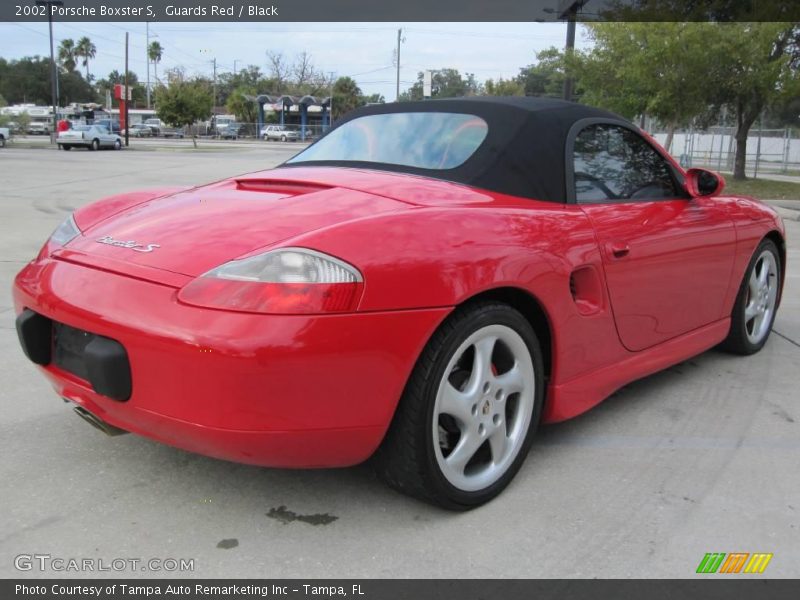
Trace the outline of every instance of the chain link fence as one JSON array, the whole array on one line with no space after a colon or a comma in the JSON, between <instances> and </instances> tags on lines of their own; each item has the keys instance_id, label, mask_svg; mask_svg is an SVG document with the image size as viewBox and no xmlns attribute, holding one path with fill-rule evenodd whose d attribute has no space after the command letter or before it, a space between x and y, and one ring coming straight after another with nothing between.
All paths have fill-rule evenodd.
<instances>
[{"instance_id":1,"label":"chain link fence","mask_svg":"<svg viewBox=\"0 0 800 600\"><path fill-rule=\"evenodd\" d=\"M724 172L733 172L736 149L735 127L714 126L703 130L679 130L674 133L670 153L685 167L701 167ZM800 135L790 128L778 129L763 129L756 127L751 130L747 141L746 164L746 175L756 178L761 173L800 175ZM668 134L662 130L652 134L659 143L665 144Z\"/></svg>"},{"instance_id":2,"label":"chain link fence","mask_svg":"<svg viewBox=\"0 0 800 600\"><path fill-rule=\"evenodd\" d=\"M280 135L272 135L265 140L263 131L270 126L275 126L279 124L263 124L243 122L215 126L208 124L197 124L185 129L185 136L196 136L200 138L221 139L234 139L276 141L282 141ZM286 132L292 132L296 135L286 135L286 141L300 141L304 139L307 142L316 140L324 133L323 126L318 124L306 125L304 129L299 125L288 123L285 127Z\"/></svg>"}]
</instances>

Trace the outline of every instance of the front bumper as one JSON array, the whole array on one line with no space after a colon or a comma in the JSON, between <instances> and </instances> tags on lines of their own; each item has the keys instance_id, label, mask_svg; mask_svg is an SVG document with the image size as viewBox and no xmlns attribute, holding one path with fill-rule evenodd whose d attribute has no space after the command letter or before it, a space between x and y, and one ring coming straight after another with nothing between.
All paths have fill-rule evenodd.
<instances>
[{"instance_id":1,"label":"front bumper","mask_svg":"<svg viewBox=\"0 0 800 600\"><path fill-rule=\"evenodd\" d=\"M90 382L50 363L40 367L60 396L69 399L114 426L196 453L244 463L288 467L342 466L360 463L372 454L383 437L413 365L433 331L449 312L449 308L317 316L256 315L206 309L179 304L176 288L51 258L44 258L28 264L16 277L13 293L17 315L28 309L54 321L118 342L126 350L132 384L128 401L115 400L96 391Z\"/></svg>"}]
</instances>

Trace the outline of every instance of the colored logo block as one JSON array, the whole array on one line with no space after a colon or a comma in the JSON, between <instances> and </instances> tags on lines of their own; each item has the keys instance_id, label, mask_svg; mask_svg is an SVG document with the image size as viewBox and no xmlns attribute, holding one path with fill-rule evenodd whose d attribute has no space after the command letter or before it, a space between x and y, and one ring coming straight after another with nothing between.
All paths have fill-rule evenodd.
<instances>
[{"instance_id":1,"label":"colored logo block","mask_svg":"<svg viewBox=\"0 0 800 600\"><path fill-rule=\"evenodd\" d=\"M741 573L750 574L762 574L773 557L773 553L706 553L697 568L695 573L706 574L712 574L716 573L725 574L737 574Z\"/></svg>"}]
</instances>

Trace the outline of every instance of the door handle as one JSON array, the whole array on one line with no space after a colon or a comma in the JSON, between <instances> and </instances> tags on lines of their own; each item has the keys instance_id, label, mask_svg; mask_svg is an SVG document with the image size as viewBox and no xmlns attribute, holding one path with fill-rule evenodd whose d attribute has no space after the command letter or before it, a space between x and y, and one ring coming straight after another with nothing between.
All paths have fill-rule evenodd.
<instances>
[{"instance_id":1,"label":"door handle","mask_svg":"<svg viewBox=\"0 0 800 600\"><path fill-rule=\"evenodd\" d=\"M612 242L607 245L608 250L610 254L613 258L620 259L625 257L629 255L630 250L629 246L623 242Z\"/></svg>"}]
</instances>

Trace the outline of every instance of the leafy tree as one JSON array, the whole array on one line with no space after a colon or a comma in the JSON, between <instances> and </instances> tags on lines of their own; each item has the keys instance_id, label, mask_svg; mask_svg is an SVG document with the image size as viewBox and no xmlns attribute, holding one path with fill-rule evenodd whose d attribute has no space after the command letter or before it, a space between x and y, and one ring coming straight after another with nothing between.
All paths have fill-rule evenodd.
<instances>
[{"instance_id":1,"label":"leafy tree","mask_svg":"<svg viewBox=\"0 0 800 600\"><path fill-rule=\"evenodd\" d=\"M562 97L565 77L565 58L562 52L555 48L549 48L536 54L537 62L522 68L515 80L523 87L524 95L529 96Z\"/></svg>"},{"instance_id":2,"label":"leafy tree","mask_svg":"<svg viewBox=\"0 0 800 600\"><path fill-rule=\"evenodd\" d=\"M58 62L66 72L71 72L75 70L76 66L76 49L74 41L68 38L61 41L61 43L58 48L57 55Z\"/></svg>"},{"instance_id":3,"label":"leafy tree","mask_svg":"<svg viewBox=\"0 0 800 600\"><path fill-rule=\"evenodd\" d=\"M154 69L154 78L158 83L157 68L157 64L161 61L163 54L164 49L158 41L152 41L148 47L147 50L148 59L153 63Z\"/></svg>"},{"instance_id":4,"label":"leafy tree","mask_svg":"<svg viewBox=\"0 0 800 600\"><path fill-rule=\"evenodd\" d=\"M361 97L364 104L381 104L385 103L385 98L382 94L374 93L370 95Z\"/></svg>"},{"instance_id":5,"label":"leafy tree","mask_svg":"<svg viewBox=\"0 0 800 600\"><path fill-rule=\"evenodd\" d=\"M95 90L91 84L85 80L79 72L75 71L70 71L59 76L59 106L65 106L74 102L80 103L95 102L98 98ZM47 83L49 88L49 77ZM48 92L47 96L49 99L50 95ZM48 100L45 104L50 104Z\"/></svg>"},{"instance_id":6,"label":"leafy tree","mask_svg":"<svg viewBox=\"0 0 800 600\"><path fill-rule=\"evenodd\" d=\"M253 123L257 121L258 104L254 101L257 94L255 87L240 86L228 97L225 105L228 112L236 116L238 120L247 123Z\"/></svg>"},{"instance_id":7,"label":"leafy tree","mask_svg":"<svg viewBox=\"0 0 800 600\"><path fill-rule=\"evenodd\" d=\"M709 80L713 103L718 106L727 106L730 112L736 116L736 152L734 160L734 179L741 180L746 179L745 164L748 133L759 116L767 107L784 105L800 95L800 25L793 23L728 23L704 25L708 31L703 42L702 51L715 61L719 61L719 68L710 73Z\"/></svg>"},{"instance_id":8,"label":"leafy tree","mask_svg":"<svg viewBox=\"0 0 800 600\"><path fill-rule=\"evenodd\" d=\"M335 121L338 118L363 104L363 100L362 93L356 82L352 78L344 76L337 79L333 87L333 97L332 116Z\"/></svg>"},{"instance_id":9,"label":"leafy tree","mask_svg":"<svg viewBox=\"0 0 800 600\"><path fill-rule=\"evenodd\" d=\"M497 81L490 79L485 82L484 86L484 90L487 95L494 96L521 96L525 95L525 90L524 85L515 79L507 80L500 78Z\"/></svg>"},{"instance_id":10,"label":"leafy tree","mask_svg":"<svg viewBox=\"0 0 800 600\"><path fill-rule=\"evenodd\" d=\"M578 55L574 67L582 92L582 102L604 107L629 117L647 114L666 124L669 129L665 148L670 149L675 128L687 125L709 105L709 98L706 90L708 73L716 67L709 60L709 55L702 51L706 35L703 28L696 23L659 23L657 27L650 23L601 23L588 26L595 43L593 50L582 56Z\"/></svg>"},{"instance_id":11,"label":"leafy tree","mask_svg":"<svg viewBox=\"0 0 800 600\"><path fill-rule=\"evenodd\" d=\"M198 121L207 119L212 114L213 97L207 81L196 79L190 81L176 78L167 86L163 85L157 88L156 92L157 108L157 115L165 122L177 126L189 127ZM196 135L192 135L193 142L196 148Z\"/></svg>"},{"instance_id":12,"label":"leafy tree","mask_svg":"<svg viewBox=\"0 0 800 600\"><path fill-rule=\"evenodd\" d=\"M647 113L666 123L671 131L696 119L708 122L715 118L724 105L736 120L736 153L734 161L734 179L744 179L747 136L756 119L768 107L787 102L800 93L800 81L798 75L800 27L790 23L661 23L656 26L649 23L603 23L590 26L595 42L593 50L576 57L575 68L584 101L616 111L630 117Z\"/></svg>"},{"instance_id":13,"label":"leafy tree","mask_svg":"<svg viewBox=\"0 0 800 600\"><path fill-rule=\"evenodd\" d=\"M74 51L75 56L82 59L81 64L86 68L86 81L90 81L89 66L89 61L95 58L97 50L95 44L91 42L90 38L84 36L78 40L77 44Z\"/></svg>"},{"instance_id":14,"label":"leafy tree","mask_svg":"<svg viewBox=\"0 0 800 600\"><path fill-rule=\"evenodd\" d=\"M475 78L474 74L467 73L463 78L457 69L444 68L432 72L431 97L446 98L478 95L483 91ZM423 72L419 72L417 80L409 89L401 94L400 100L423 100Z\"/></svg>"}]
</instances>

